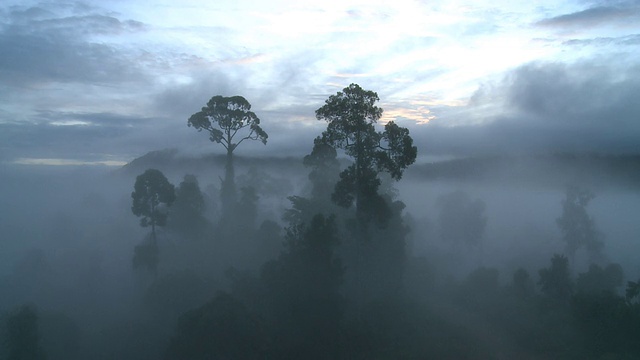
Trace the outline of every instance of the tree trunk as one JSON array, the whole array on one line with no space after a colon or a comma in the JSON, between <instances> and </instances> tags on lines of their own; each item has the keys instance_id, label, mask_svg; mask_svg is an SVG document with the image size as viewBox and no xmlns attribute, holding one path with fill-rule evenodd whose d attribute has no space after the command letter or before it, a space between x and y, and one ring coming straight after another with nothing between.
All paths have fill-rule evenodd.
<instances>
[{"instance_id":1,"label":"tree trunk","mask_svg":"<svg viewBox=\"0 0 640 360\"><path fill-rule=\"evenodd\" d=\"M156 235L155 226L156 222L155 215L155 205L152 201L151 206L151 214L150 219L152 230L152 236L151 240L154 246L156 245Z\"/></svg>"},{"instance_id":2,"label":"tree trunk","mask_svg":"<svg viewBox=\"0 0 640 360\"><path fill-rule=\"evenodd\" d=\"M155 214L155 204L152 203L152 213L151 222L152 232L151 241L151 245L150 245L154 252L156 257L153 261L154 261L152 265L153 277L154 283L157 279L158 275L158 258L157 260L158 247L155 228L156 224L156 219L154 218Z\"/></svg>"},{"instance_id":3,"label":"tree trunk","mask_svg":"<svg viewBox=\"0 0 640 360\"><path fill-rule=\"evenodd\" d=\"M233 149L228 149L227 153L225 169L225 177L221 185L221 196L223 219L226 221L230 215L232 213L236 203L236 197L235 176L233 160Z\"/></svg>"},{"instance_id":4,"label":"tree trunk","mask_svg":"<svg viewBox=\"0 0 640 360\"><path fill-rule=\"evenodd\" d=\"M356 216L357 221L359 227L364 225L364 220L363 220L361 204L360 204L362 196L361 192L362 192L361 188L362 178L361 159L363 155L362 152L361 135L359 130L356 135L356 156L355 160L356 164L356 180L355 184L356 190L355 198Z\"/></svg>"}]
</instances>

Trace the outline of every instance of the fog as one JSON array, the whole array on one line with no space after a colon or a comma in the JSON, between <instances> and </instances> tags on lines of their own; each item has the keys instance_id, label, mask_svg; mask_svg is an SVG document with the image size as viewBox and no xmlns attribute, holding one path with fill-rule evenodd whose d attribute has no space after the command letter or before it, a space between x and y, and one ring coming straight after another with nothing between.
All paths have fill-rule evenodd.
<instances>
[{"instance_id":1,"label":"fog","mask_svg":"<svg viewBox=\"0 0 640 360\"><path fill-rule=\"evenodd\" d=\"M0 359L640 359L640 185L640 3L636 0L456 3L432 1L367 2L215 1L53 1L3 0L0 9Z\"/></svg>"},{"instance_id":2,"label":"fog","mask_svg":"<svg viewBox=\"0 0 640 360\"><path fill-rule=\"evenodd\" d=\"M637 299L626 296L640 276L637 214L640 210L640 194L628 182L633 173L604 177L597 169L565 162L558 174L548 173L555 156L535 157L536 161L519 160L525 176L508 167L482 175L441 171L457 161L415 162L398 182L383 174L379 190L388 204L406 204L404 208L393 205L391 219L366 230L370 240L359 244L349 226L354 210L333 205L328 192L314 198L314 179L300 157L235 157L236 184L240 194L250 187L254 196L237 200L244 206L225 226L220 190L224 175L224 157L183 153L177 150L163 150L144 155L124 167L3 165L0 210L0 301L5 345L17 340L10 324L27 324L35 313L39 354L50 359L101 359L274 358L424 358L539 358L545 356L596 358L609 354L637 356L637 333L628 319L638 319ZM167 208L168 226L157 226L158 261L155 270L133 266L137 246L148 243L150 232L132 212L132 194L137 177L150 168L159 169L178 190L188 174L195 175L205 208L197 216L179 221L178 201ZM587 189L595 196L584 207L603 245L596 257L581 245L572 255L558 223L569 185ZM540 279L555 254L566 254L570 282L568 299L555 298ZM587 275L614 268L622 270L593 293L584 292ZM528 293L515 296L514 272L525 269ZM626 313L625 317L604 311L593 313L590 306L611 306ZM619 328L589 323L583 316L600 316ZM467 158L464 163L478 171L483 159ZM326 217L311 219L306 206L313 206ZM588 343L599 330L607 334L596 346ZM289 196L307 197L309 205L291 203ZM337 160L341 170L351 163L343 153ZM8 346L0 358L12 358L14 349ZM580 168L583 176L578 181L570 172ZM323 173L335 182L338 173ZM597 158L608 163L618 158Z\"/></svg>"},{"instance_id":3,"label":"fog","mask_svg":"<svg viewBox=\"0 0 640 360\"><path fill-rule=\"evenodd\" d=\"M418 238L413 245L415 253L427 256L430 251L443 250L447 245L438 238L437 229L438 209L436 205L439 196L456 191L464 191L474 198L482 200L486 205L487 223L483 239L484 255L481 265L495 267L508 274L521 266L534 273L549 259L549 254L565 252L561 232L555 220L562 215L562 202L566 188L560 184L553 186L545 185L542 178L539 185L474 183L437 181L421 182L409 178L404 183L398 186L403 200L407 205L407 211L416 221L412 235ZM587 209L605 238L605 252L607 260L623 265L627 278L634 279L640 275L640 265L634 255L640 248L640 244L633 240L639 233L640 227L632 214L640 208L640 198L637 191L610 186L601 188ZM573 268L575 272L586 271L590 262L580 253ZM461 264L469 272L469 267L479 266L475 263Z\"/></svg>"}]
</instances>

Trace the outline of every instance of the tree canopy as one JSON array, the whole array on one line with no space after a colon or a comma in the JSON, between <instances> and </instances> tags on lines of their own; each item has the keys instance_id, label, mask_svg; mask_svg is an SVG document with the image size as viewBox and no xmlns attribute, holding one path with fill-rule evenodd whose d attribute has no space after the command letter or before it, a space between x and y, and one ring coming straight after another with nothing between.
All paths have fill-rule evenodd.
<instances>
[{"instance_id":1,"label":"tree canopy","mask_svg":"<svg viewBox=\"0 0 640 360\"><path fill-rule=\"evenodd\" d=\"M141 218L140 223L142 227L152 227L149 241L136 246L134 251L133 268L145 267L151 270L155 273L157 268L158 258L158 249L156 241L156 235L155 226L166 226L167 218L167 214L165 206L169 206L176 200L175 187L167 179L162 172L156 169L149 169L137 177L134 186L134 190L131 195L133 201L132 210L133 214Z\"/></svg>"},{"instance_id":2,"label":"tree canopy","mask_svg":"<svg viewBox=\"0 0 640 360\"><path fill-rule=\"evenodd\" d=\"M134 190L131 195L133 200L132 209L133 214L141 218L140 222L141 226L146 227L151 226L155 233L155 226L162 226L166 225L167 213L162 209L161 204L169 206L173 203L176 197L175 192L175 187L167 179L162 172L156 169L149 169L137 177L134 186Z\"/></svg>"},{"instance_id":3,"label":"tree canopy","mask_svg":"<svg viewBox=\"0 0 640 360\"><path fill-rule=\"evenodd\" d=\"M568 258L564 255L554 254L551 260L551 265L549 268L539 269L539 275L540 279L539 284L543 293L553 299L562 303L566 303L569 301L573 291L573 282L570 275Z\"/></svg>"},{"instance_id":4,"label":"tree canopy","mask_svg":"<svg viewBox=\"0 0 640 360\"><path fill-rule=\"evenodd\" d=\"M206 207L205 198L201 190L196 176L188 174L184 176L183 180L176 189L176 199L172 206L171 217L168 222L167 226L171 229L191 239L197 238L205 235L208 223L204 216L204 212Z\"/></svg>"},{"instance_id":5,"label":"tree canopy","mask_svg":"<svg viewBox=\"0 0 640 360\"><path fill-rule=\"evenodd\" d=\"M573 185L566 188L565 198L562 202L563 211L561 216L555 220L562 233L562 238L566 244L567 250L572 259L579 248L585 247L592 261L600 260L602 250L604 246L600 232L596 228L594 220L587 212L587 207L589 203L595 196L593 193L586 189Z\"/></svg>"},{"instance_id":6,"label":"tree canopy","mask_svg":"<svg viewBox=\"0 0 640 360\"><path fill-rule=\"evenodd\" d=\"M268 135L260 126L260 120L251 109L251 104L242 96L225 97L218 95L211 98L203 108L188 119L188 126L196 128L199 132L204 130L209 133L211 141L222 145L226 150L225 178L221 187L221 197L225 221L229 220L236 205L236 195L235 176L233 162L233 153L237 146L245 140L258 140L266 144Z\"/></svg>"},{"instance_id":7,"label":"tree canopy","mask_svg":"<svg viewBox=\"0 0 640 360\"><path fill-rule=\"evenodd\" d=\"M6 344L8 348L8 354L7 359L11 360L32 359L32 360L47 359L40 344L39 323L39 317L34 307L26 305L23 305L12 312L8 319L6 332L7 332Z\"/></svg>"},{"instance_id":8,"label":"tree canopy","mask_svg":"<svg viewBox=\"0 0 640 360\"><path fill-rule=\"evenodd\" d=\"M374 105L379 99L377 93L362 89L358 84L352 84L326 100L325 105L315 111L317 120L327 120L327 128L322 137L322 141L335 148L343 149L345 153L354 159L354 163L342 172L334 190L333 199L339 206L350 207L355 201L356 213L360 219L366 219L368 214L363 210L365 208L374 209L380 203L377 192L380 185L379 172L387 171L395 181L401 179L404 169L413 163L417 155L417 151L407 129L399 126L392 121L386 124L383 132L376 131L375 125L382 115L383 109ZM371 206L362 206L364 202L371 202Z\"/></svg>"},{"instance_id":9,"label":"tree canopy","mask_svg":"<svg viewBox=\"0 0 640 360\"><path fill-rule=\"evenodd\" d=\"M244 97L240 96L225 97L218 95L211 98L203 108L188 119L188 126L196 128L199 131L205 130L209 132L211 141L221 144L227 151L232 152L239 144L245 140L259 140L266 144L268 136L266 132L259 126L260 120L251 109L251 105ZM248 129L248 133L240 132L244 129Z\"/></svg>"}]
</instances>

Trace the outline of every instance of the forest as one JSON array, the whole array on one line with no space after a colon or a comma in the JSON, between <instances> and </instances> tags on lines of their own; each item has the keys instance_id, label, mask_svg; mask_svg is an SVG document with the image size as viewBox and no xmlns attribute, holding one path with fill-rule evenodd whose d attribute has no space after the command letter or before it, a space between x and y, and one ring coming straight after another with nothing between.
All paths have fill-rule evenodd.
<instances>
[{"instance_id":1,"label":"forest","mask_svg":"<svg viewBox=\"0 0 640 360\"><path fill-rule=\"evenodd\" d=\"M548 154L523 157L464 158L435 162L421 160L429 145L415 144L408 129L390 121L384 123L377 93L352 84L320 103L314 116L326 125L302 158L243 157L243 145L253 141L269 146L269 129L243 96L215 96L200 110L181 120L193 130L193 138L209 137L207 154L186 154L177 149L153 151L114 171L98 171L85 168L7 171L0 218L3 239L0 254L0 359L631 359L640 359L640 298L638 157L589 154Z\"/></svg>"}]
</instances>

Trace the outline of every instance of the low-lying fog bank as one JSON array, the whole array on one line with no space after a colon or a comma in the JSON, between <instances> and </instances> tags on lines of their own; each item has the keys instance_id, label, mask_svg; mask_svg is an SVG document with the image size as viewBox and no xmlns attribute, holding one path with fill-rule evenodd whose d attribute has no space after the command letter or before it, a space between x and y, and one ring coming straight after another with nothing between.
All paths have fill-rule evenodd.
<instances>
[{"instance_id":1,"label":"low-lying fog bank","mask_svg":"<svg viewBox=\"0 0 640 360\"><path fill-rule=\"evenodd\" d=\"M284 291L275 279L288 276L287 266L305 266L294 261L296 241L306 241L304 228L286 230L292 216L304 214L305 202L298 199L296 214L288 197L310 194L309 175L300 158L237 158L236 181L247 201L235 243L224 243L220 198L221 160L216 157L188 158L172 150L143 156L125 167L1 165L3 184L0 196L0 309L5 315L0 320L29 315L31 305L41 320L42 345L51 359L92 358L159 358L177 350L176 323L187 316L214 316L216 308L264 314L267 318L278 313L259 300ZM495 320L497 310L484 303L459 303L461 291L495 291L494 297L513 288L514 275L524 268L536 296L546 297L540 277L555 253L569 255L569 276L576 281L591 269L595 255L581 246L571 255L558 222L569 185L580 185L595 195L584 207L603 246L596 255L601 269L619 263L622 277L614 291L623 297L626 282L639 279L640 227L636 214L640 211L640 192L630 184L636 173L618 171L628 165L612 164L613 174L601 174L602 162L596 167L558 167L556 163L543 163L537 158L538 170L520 163L520 170L500 167L487 172L482 159L416 165L396 184L384 178L381 191L406 205L399 218L372 233L404 242L403 289L417 318L425 317L424 333L437 340L436 331L460 337L467 348L452 343L441 349L428 346L415 353L466 356L503 351L512 355L536 352L515 339L499 346L496 339L481 337L482 328L510 326ZM194 174L204 204L199 225L186 218L186 228L170 219L175 208L169 207L169 226L158 228L158 265L155 276L133 268L135 253L149 238L149 231L131 211L133 186L137 176L149 168L160 169L178 190L187 183L186 174ZM377 283L383 293L394 287L394 265L360 274L357 251L366 251L367 245L350 245L349 214L335 207L339 241L333 244L330 267L341 274L327 290L338 298L361 299L369 290L357 284ZM365 301L351 300L333 309L348 314L366 314ZM319 234L331 239L331 220L316 220ZM360 334L359 324L351 323L346 338ZM231 293L233 298L216 297L217 290ZM68 342L73 354L55 344ZM411 335L403 328L401 338ZM333 267L341 261L348 266ZM478 281L477 290L469 281ZM462 321L467 315L475 320Z\"/></svg>"}]
</instances>

